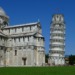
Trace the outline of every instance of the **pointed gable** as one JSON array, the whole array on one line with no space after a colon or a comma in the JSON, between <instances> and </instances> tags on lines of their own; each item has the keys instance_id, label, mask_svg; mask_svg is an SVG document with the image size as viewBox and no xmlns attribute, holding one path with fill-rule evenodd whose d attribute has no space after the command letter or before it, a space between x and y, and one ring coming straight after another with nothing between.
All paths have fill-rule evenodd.
<instances>
[{"instance_id":1,"label":"pointed gable","mask_svg":"<svg viewBox=\"0 0 75 75\"><path fill-rule=\"evenodd\" d=\"M35 37L45 38L40 34L40 33L35 33Z\"/></svg>"}]
</instances>

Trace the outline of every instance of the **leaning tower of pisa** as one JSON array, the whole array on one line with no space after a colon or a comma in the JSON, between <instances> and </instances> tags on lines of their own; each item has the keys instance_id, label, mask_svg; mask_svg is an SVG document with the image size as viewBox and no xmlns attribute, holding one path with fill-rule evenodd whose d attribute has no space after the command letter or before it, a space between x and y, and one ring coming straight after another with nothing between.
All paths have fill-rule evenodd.
<instances>
[{"instance_id":1,"label":"leaning tower of pisa","mask_svg":"<svg viewBox=\"0 0 75 75\"><path fill-rule=\"evenodd\" d=\"M65 49L65 27L64 16L61 14L56 14L54 15L53 15L51 24L50 29L50 44L49 57L49 61L50 65L64 65L65 63L64 57Z\"/></svg>"}]
</instances>

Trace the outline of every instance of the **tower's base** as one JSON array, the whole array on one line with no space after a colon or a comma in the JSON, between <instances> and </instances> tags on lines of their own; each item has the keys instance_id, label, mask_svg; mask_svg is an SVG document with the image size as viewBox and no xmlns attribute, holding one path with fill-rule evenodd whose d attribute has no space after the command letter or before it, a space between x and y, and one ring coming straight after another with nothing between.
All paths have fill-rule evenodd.
<instances>
[{"instance_id":1,"label":"tower's base","mask_svg":"<svg viewBox=\"0 0 75 75\"><path fill-rule=\"evenodd\" d=\"M58 57L52 56L51 58L50 56L48 63L52 66L56 65L54 66L56 66L60 65L62 65L60 66L65 65L65 61L63 57Z\"/></svg>"}]
</instances>

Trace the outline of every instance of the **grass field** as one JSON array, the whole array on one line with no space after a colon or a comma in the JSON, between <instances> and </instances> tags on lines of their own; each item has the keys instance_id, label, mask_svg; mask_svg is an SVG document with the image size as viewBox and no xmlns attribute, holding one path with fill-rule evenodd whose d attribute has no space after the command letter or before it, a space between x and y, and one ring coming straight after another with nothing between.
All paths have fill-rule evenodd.
<instances>
[{"instance_id":1,"label":"grass field","mask_svg":"<svg viewBox=\"0 0 75 75\"><path fill-rule=\"evenodd\" d=\"M0 75L75 75L75 67L71 66L69 67L1 67L0 70Z\"/></svg>"}]
</instances>

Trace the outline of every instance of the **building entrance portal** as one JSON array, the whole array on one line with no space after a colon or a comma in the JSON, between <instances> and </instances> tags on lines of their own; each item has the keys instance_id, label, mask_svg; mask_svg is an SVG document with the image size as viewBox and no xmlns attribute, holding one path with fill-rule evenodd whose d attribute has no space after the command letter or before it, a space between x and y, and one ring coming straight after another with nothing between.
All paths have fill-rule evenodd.
<instances>
[{"instance_id":1,"label":"building entrance portal","mask_svg":"<svg viewBox=\"0 0 75 75\"><path fill-rule=\"evenodd\" d=\"M23 62L23 65L26 65L26 59L28 58L24 57L22 58Z\"/></svg>"}]
</instances>

